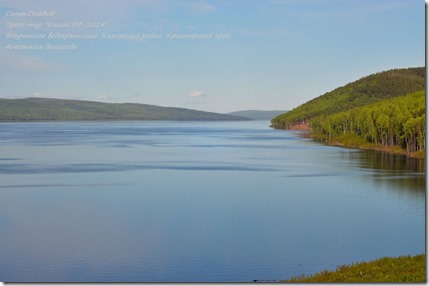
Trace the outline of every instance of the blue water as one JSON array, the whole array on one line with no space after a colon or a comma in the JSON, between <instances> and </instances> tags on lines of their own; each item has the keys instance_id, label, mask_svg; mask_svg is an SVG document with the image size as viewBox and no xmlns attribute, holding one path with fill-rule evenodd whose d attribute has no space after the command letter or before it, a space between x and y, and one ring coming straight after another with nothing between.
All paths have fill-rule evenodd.
<instances>
[{"instance_id":1,"label":"blue water","mask_svg":"<svg viewBox=\"0 0 429 286\"><path fill-rule=\"evenodd\" d=\"M0 281L15 282L250 282L256 279L284 279L334 268L338 265L382 257L423 253L425 249L425 172L424 161L374 152L325 146L299 136L298 132L271 129L268 122L74 122L68 123L0 123Z\"/></svg>"}]
</instances>

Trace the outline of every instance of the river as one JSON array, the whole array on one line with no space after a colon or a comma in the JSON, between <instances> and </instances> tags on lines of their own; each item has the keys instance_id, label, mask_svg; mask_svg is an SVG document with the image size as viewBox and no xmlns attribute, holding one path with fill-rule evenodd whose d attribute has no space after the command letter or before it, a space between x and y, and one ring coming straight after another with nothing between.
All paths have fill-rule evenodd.
<instances>
[{"instance_id":1,"label":"river","mask_svg":"<svg viewBox=\"0 0 429 286\"><path fill-rule=\"evenodd\" d=\"M299 132L271 129L268 122L74 122L0 123L0 281L11 282L250 282L255 279L264 280L288 279L301 274L310 274L339 265L387 256L412 255L425 252L425 161L377 152L326 146L299 136Z\"/></svg>"}]
</instances>

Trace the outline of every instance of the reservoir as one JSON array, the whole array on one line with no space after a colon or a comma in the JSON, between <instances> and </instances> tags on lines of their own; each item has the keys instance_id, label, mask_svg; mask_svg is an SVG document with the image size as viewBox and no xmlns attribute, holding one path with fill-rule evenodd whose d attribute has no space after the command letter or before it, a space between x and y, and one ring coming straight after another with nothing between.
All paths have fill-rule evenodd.
<instances>
[{"instance_id":1,"label":"reservoir","mask_svg":"<svg viewBox=\"0 0 429 286\"><path fill-rule=\"evenodd\" d=\"M0 123L0 281L9 282L251 282L255 280L276 280L333 269L339 265L389 256L413 255L425 252L425 161L377 152L326 146L300 136L300 132L271 129L266 121L232 122L72 122Z\"/></svg>"}]
</instances>

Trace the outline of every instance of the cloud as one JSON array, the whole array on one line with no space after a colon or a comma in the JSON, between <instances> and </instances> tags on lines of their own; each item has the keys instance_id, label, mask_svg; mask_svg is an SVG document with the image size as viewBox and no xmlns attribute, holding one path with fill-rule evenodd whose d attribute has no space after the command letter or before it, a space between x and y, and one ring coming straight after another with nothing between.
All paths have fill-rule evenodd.
<instances>
[{"instance_id":1,"label":"cloud","mask_svg":"<svg viewBox=\"0 0 429 286\"><path fill-rule=\"evenodd\" d=\"M271 3L275 5L283 5L307 7L311 4L312 9L306 9L301 13L306 16L309 11L314 14L329 17L342 10L343 12L350 11L346 16L351 14L362 13L366 14L371 13L381 13L393 10L402 10L411 7L413 3L412 1L400 0L371 1L367 0L343 1L345 0L271 0ZM333 11L328 5L337 8ZM325 7L321 10L316 9L318 7ZM329 10L326 10L327 6Z\"/></svg>"},{"instance_id":2,"label":"cloud","mask_svg":"<svg viewBox=\"0 0 429 286\"><path fill-rule=\"evenodd\" d=\"M87 16L102 16L107 17L116 16L126 11L132 11L137 8L152 9L156 9L164 5L164 0L129 0L125 1L121 0L110 0L107 6L105 0L93 0L89 1L85 0L65 0L61 1L43 0L34 1L30 0L25 1L7 0L2 0L0 7L15 10L28 11L32 10L37 11L54 11L57 16L72 16L74 20L79 15L86 17Z\"/></svg>"},{"instance_id":3,"label":"cloud","mask_svg":"<svg viewBox=\"0 0 429 286\"><path fill-rule=\"evenodd\" d=\"M395 1L388 1L390 2L376 3L378 2L370 3L369 7L370 11L375 12L385 12L393 10L401 10L408 8L412 5L409 1L403 1L397 2L399 1L393 2Z\"/></svg>"},{"instance_id":4,"label":"cloud","mask_svg":"<svg viewBox=\"0 0 429 286\"><path fill-rule=\"evenodd\" d=\"M194 3L189 6L192 12L198 13L201 14L209 14L214 12L218 9L213 5L205 2L197 2L195 3Z\"/></svg>"},{"instance_id":5,"label":"cloud","mask_svg":"<svg viewBox=\"0 0 429 286\"><path fill-rule=\"evenodd\" d=\"M0 32L4 34L11 31L6 28L6 21L17 20L27 24L35 21L35 18L45 18L39 20L57 22L80 21L93 23L94 22L100 22L110 29L118 29L122 23L126 23L131 19L137 19L141 18L141 13L154 14L154 12L160 12L169 7L165 0L110 0L107 6L105 0L65 0L61 1L45 0L25 0L21 1L11 0L2 0L0 4L4 16L7 11L17 12L24 11L22 12L30 11L53 12L54 16L46 17L0 17ZM82 28L69 28L68 31L78 31L82 34ZM45 25L38 31L44 31L48 30ZM28 27L21 30L35 32Z\"/></svg>"},{"instance_id":6,"label":"cloud","mask_svg":"<svg viewBox=\"0 0 429 286\"><path fill-rule=\"evenodd\" d=\"M110 97L106 94L101 94L99 95L98 96L97 94L96 99L102 101L110 99L108 98Z\"/></svg>"},{"instance_id":7,"label":"cloud","mask_svg":"<svg viewBox=\"0 0 429 286\"><path fill-rule=\"evenodd\" d=\"M199 97L204 96L207 94L204 91L200 90L195 90L191 91L188 95L190 97Z\"/></svg>"},{"instance_id":8,"label":"cloud","mask_svg":"<svg viewBox=\"0 0 429 286\"><path fill-rule=\"evenodd\" d=\"M14 70L25 71L47 71L54 72L64 70L65 66L53 63L51 63L40 57L28 56L19 54L14 52L4 51L0 51L0 64L2 68Z\"/></svg>"},{"instance_id":9,"label":"cloud","mask_svg":"<svg viewBox=\"0 0 429 286\"><path fill-rule=\"evenodd\" d=\"M34 92L31 96L31 97L42 98L56 98L56 97L39 91L36 92Z\"/></svg>"},{"instance_id":10,"label":"cloud","mask_svg":"<svg viewBox=\"0 0 429 286\"><path fill-rule=\"evenodd\" d=\"M274 4L280 5L299 4L304 4L302 5L311 4L323 4L327 2L335 2L335 0L271 0L271 3Z\"/></svg>"}]
</instances>

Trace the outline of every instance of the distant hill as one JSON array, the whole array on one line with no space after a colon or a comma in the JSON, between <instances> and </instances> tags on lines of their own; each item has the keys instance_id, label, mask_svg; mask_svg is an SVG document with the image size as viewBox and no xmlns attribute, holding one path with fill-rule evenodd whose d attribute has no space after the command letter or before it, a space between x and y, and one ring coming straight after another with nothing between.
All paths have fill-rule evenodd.
<instances>
[{"instance_id":1,"label":"distant hill","mask_svg":"<svg viewBox=\"0 0 429 286\"><path fill-rule=\"evenodd\" d=\"M80 120L84 121L89 120L166 120L201 121L226 121L249 120L246 118L230 115L207 112L181 108L169 107L163 107L145 104L123 103L105 103L89 101L42 98L26 98L22 99L0 99L0 121L76 121Z\"/></svg>"},{"instance_id":2,"label":"distant hill","mask_svg":"<svg viewBox=\"0 0 429 286\"><path fill-rule=\"evenodd\" d=\"M228 113L226 114L237 116L249 118L253 120L270 120L275 117L288 111L286 110L242 110L244 111L239 111Z\"/></svg>"},{"instance_id":3,"label":"distant hill","mask_svg":"<svg viewBox=\"0 0 429 286\"><path fill-rule=\"evenodd\" d=\"M370 75L331 91L309 101L286 113L276 117L271 121L274 128L281 128L288 129L294 125L309 122L310 119L320 115L329 115L349 110L353 108L368 105L382 100L425 90L426 76L425 67L417 67L419 68L395 69Z\"/></svg>"}]
</instances>

